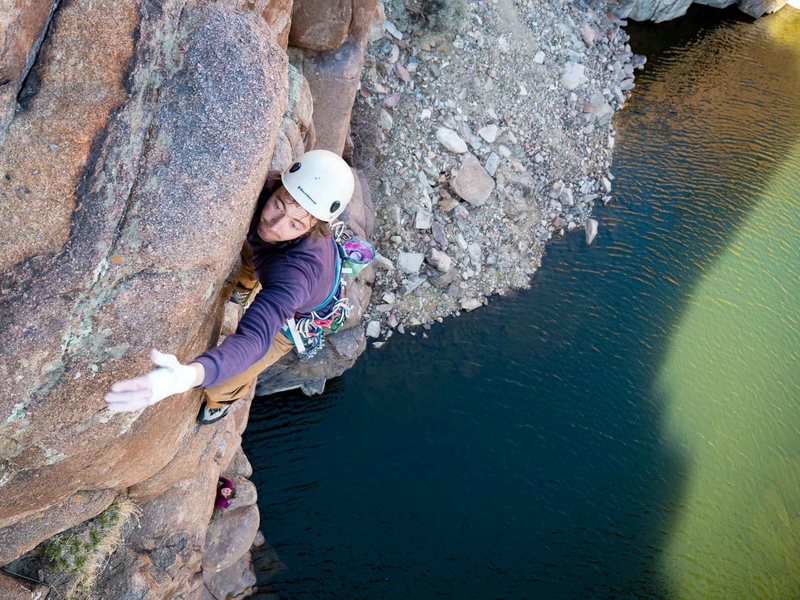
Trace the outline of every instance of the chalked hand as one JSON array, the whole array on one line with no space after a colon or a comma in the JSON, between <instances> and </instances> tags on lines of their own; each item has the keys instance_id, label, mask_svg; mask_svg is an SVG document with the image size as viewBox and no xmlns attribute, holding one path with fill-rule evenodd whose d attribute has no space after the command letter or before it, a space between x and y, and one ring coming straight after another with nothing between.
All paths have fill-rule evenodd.
<instances>
[{"instance_id":1,"label":"chalked hand","mask_svg":"<svg viewBox=\"0 0 800 600\"><path fill-rule=\"evenodd\" d=\"M145 375L130 379L117 382L112 385L111 390L105 397L109 411L113 413L137 411L152 405L169 396L187 391L202 382L202 367L197 363L186 365L181 364L175 355L162 353L157 350L153 349L150 355L152 362L158 367Z\"/></svg>"}]
</instances>

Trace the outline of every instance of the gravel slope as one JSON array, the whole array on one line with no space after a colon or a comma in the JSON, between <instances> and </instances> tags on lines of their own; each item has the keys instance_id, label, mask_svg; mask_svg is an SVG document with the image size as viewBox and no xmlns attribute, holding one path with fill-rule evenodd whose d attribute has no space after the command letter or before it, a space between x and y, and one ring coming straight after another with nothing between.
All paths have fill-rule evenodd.
<instances>
[{"instance_id":1,"label":"gravel slope","mask_svg":"<svg viewBox=\"0 0 800 600\"><path fill-rule=\"evenodd\" d=\"M365 317L370 337L386 339L393 332L481 306L490 295L528 286L550 238L583 226L589 220L593 202L609 201L612 177L609 171L615 135L610 120L633 86L633 69L644 61L631 53L621 21L606 13L603 2L548 0L497 0L482 2L389 0L385 5L386 27L374 32L354 113L355 163L367 173L376 210L376 238L379 254L373 304Z\"/></svg>"}]
</instances>

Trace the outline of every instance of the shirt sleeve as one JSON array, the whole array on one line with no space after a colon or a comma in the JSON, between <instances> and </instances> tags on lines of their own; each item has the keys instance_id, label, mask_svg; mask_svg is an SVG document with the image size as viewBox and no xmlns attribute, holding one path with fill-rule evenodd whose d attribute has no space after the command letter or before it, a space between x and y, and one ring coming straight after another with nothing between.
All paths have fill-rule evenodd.
<instances>
[{"instance_id":1,"label":"shirt sleeve","mask_svg":"<svg viewBox=\"0 0 800 600\"><path fill-rule=\"evenodd\" d=\"M308 303L321 279L322 265L318 257L304 253L300 256L278 257L270 267L268 281L262 282L262 288L243 316L234 335L228 336L219 346L204 353L195 360L204 366L205 376L202 386L208 387L226 380L248 369L266 354L274 337L289 318L301 307Z\"/></svg>"}]
</instances>

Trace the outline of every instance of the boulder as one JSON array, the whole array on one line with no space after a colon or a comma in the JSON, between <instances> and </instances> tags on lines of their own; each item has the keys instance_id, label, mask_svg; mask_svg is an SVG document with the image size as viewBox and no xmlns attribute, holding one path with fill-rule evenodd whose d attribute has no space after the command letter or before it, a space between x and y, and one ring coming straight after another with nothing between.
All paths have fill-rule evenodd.
<instances>
[{"instance_id":1,"label":"boulder","mask_svg":"<svg viewBox=\"0 0 800 600\"><path fill-rule=\"evenodd\" d=\"M491 124L486 126L485 126L478 130L478 135L482 138L488 143L494 143L497 138L499 130L498 126L495 124Z\"/></svg>"},{"instance_id":2,"label":"boulder","mask_svg":"<svg viewBox=\"0 0 800 600\"><path fill-rule=\"evenodd\" d=\"M207 591L205 589L202 572L198 572L188 579L183 585L178 588L173 596L173 600L196 600L202 597L203 590Z\"/></svg>"},{"instance_id":3,"label":"boulder","mask_svg":"<svg viewBox=\"0 0 800 600\"><path fill-rule=\"evenodd\" d=\"M500 164L500 156L492 151L486 160L485 165L487 172L490 176L494 177Z\"/></svg>"},{"instance_id":4,"label":"boulder","mask_svg":"<svg viewBox=\"0 0 800 600\"><path fill-rule=\"evenodd\" d=\"M38 55L25 107L9 125L0 156L1 239L15 242L0 246L2 270L0 373L7 388L0 401L0 455L5 485L0 490L0 526L33 533L25 540L6 538L3 548L10 559L70 524L62 515L68 504L72 522L90 517L106 507L115 493L159 473L191 439L199 398L197 392L171 398L141 413L109 416L102 398L112 382L149 370L148 348L159 347L187 360L204 351L214 336L214 317L221 305L218 291L234 263L267 168L286 97L286 57L260 17L218 4L157 5L137 0L77 0L59 5ZM75 500L97 494L92 503Z\"/></svg>"},{"instance_id":5,"label":"boulder","mask_svg":"<svg viewBox=\"0 0 800 600\"><path fill-rule=\"evenodd\" d=\"M448 273L452 267L452 258L445 253L435 248L432 248L427 255L426 260L441 273Z\"/></svg>"},{"instance_id":6,"label":"boulder","mask_svg":"<svg viewBox=\"0 0 800 600\"><path fill-rule=\"evenodd\" d=\"M361 72L363 68L368 37L366 30L348 36L346 40L339 48L325 52L304 52L302 60L302 71L309 83L314 103L313 123L316 135L316 148L328 149L341 155L345 146L355 94L359 86Z\"/></svg>"},{"instance_id":7,"label":"boulder","mask_svg":"<svg viewBox=\"0 0 800 600\"><path fill-rule=\"evenodd\" d=\"M588 78L585 73L585 66L572 62L567 62L564 67L561 78L561 84L568 90L574 90L588 81Z\"/></svg>"},{"instance_id":8,"label":"boulder","mask_svg":"<svg viewBox=\"0 0 800 600\"><path fill-rule=\"evenodd\" d=\"M587 245L591 245L595 238L598 232L598 221L594 219L587 219L585 227L585 240Z\"/></svg>"},{"instance_id":9,"label":"boulder","mask_svg":"<svg viewBox=\"0 0 800 600\"><path fill-rule=\"evenodd\" d=\"M594 92L590 98L590 103L592 108L592 112L600 125L604 125L609 124L613 116L613 109L605 98L602 93Z\"/></svg>"},{"instance_id":10,"label":"boulder","mask_svg":"<svg viewBox=\"0 0 800 600\"><path fill-rule=\"evenodd\" d=\"M159 547L149 551L135 551L124 543L110 558L99 579L92 590L92 598L113 598L117 600L140 600L144 598L179 598L179 590L185 590L198 584L195 574L200 567L201 554L200 547L193 544L183 532L177 532L164 540Z\"/></svg>"},{"instance_id":11,"label":"boulder","mask_svg":"<svg viewBox=\"0 0 800 600\"><path fill-rule=\"evenodd\" d=\"M392 116L386 110L380 109L379 114L378 123L381 129L388 133L392 130L394 123Z\"/></svg>"},{"instance_id":12,"label":"boulder","mask_svg":"<svg viewBox=\"0 0 800 600\"><path fill-rule=\"evenodd\" d=\"M231 501L229 510L237 509L256 504L257 498L257 490L254 484L246 478L244 477L233 475L232 480L236 489L236 496Z\"/></svg>"},{"instance_id":13,"label":"boulder","mask_svg":"<svg viewBox=\"0 0 800 600\"><path fill-rule=\"evenodd\" d=\"M433 219L433 215L431 209L423 206L417 208L414 225L415 229L423 230L427 230L431 228Z\"/></svg>"},{"instance_id":14,"label":"boulder","mask_svg":"<svg viewBox=\"0 0 800 600\"><path fill-rule=\"evenodd\" d=\"M470 262L472 267L479 270L482 264L483 260L483 253L481 245L477 242L469 243L468 250L468 254Z\"/></svg>"},{"instance_id":15,"label":"boulder","mask_svg":"<svg viewBox=\"0 0 800 600\"><path fill-rule=\"evenodd\" d=\"M458 274L456 270L451 269L448 273L442 273L431 279L431 283L437 288L442 289L447 289L450 285L458 280Z\"/></svg>"},{"instance_id":16,"label":"boulder","mask_svg":"<svg viewBox=\"0 0 800 600\"><path fill-rule=\"evenodd\" d=\"M206 527L213 511L219 471L214 469L197 470L193 477L179 482L152 500L141 504L142 513L139 519L139 527L133 528L131 534L125 540L126 545L137 550L151 551L163 546L166 541L178 532L182 533L189 546L201 547L205 541Z\"/></svg>"},{"instance_id":17,"label":"boulder","mask_svg":"<svg viewBox=\"0 0 800 600\"><path fill-rule=\"evenodd\" d=\"M379 12L383 13L383 6L381 0L352 0L352 19L350 25L350 34L365 31L368 37L370 36L370 31L375 21L379 16ZM383 17L385 20L385 13Z\"/></svg>"},{"instance_id":18,"label":"boulder","mask_svg":"<svg viewBox=\"0 0 800 600\"><path fill-rule=\"evenodd\" d=\"M257 581L249 551L232 565L218 572L204 571L203 576L204 584L213 600L222 600L230 598L242 598L250 595L254 592Z\"/></svg>"},{"instance_id":19,"label":"boulder","mask_svg":"<svg viewBox=\"0 0 800 600\"><path fill-rule=\"evenodd\" d=\"M276 41L283 49L287 49L291 26L293 0L268 0L264 9L262 15L269 28L275 36Z\"/></svg>"},{"instance_id":20,"label":"boulder","mask_svg":"<svg viewBox=\"0 0 800 600\"><path fill-rule=\"evenodd\" d=\"M755 18L777 11L788 3L788 0L739 0L739 8L747 14ZM718 0L716 1L720 2L723 0Z\"/></svg>"},{"instance_id":21,"label":"boulder","mask_svg":"<svg viewBox=\"0 0 800 600\"><path fill-rule=\"evenodd\" d=\"M223 511L221 515L216 516L211 522L206 533L206 540L202 563L204 571L219 572L231 566L249 551L258 530L259 522L259 514L257 506L253 504L239 509Z\"/></svg>"},{"instance_id":22,"label":"boulder","mask_svg":"<svg viewBox=\"0 0 800 600\"><path fill-rule=\"evenodd\" d=\"M360 34L364 31L368 36L378 5L378 0L294 0L292 9L291 26L289 41L292 46L315 51L326 51L335 49L342 45L349 34Z\"/></svg>"},{"instance_id":23,"label":"boulder","mask_svg":"<svg viewBox=\"0 0 800 600\"><path fill-rule=\"evenodd\" d=\"M353 0L294 0L292 10L291 27L289 37L289 42L292 46L317 51L333 50L343 44L348 34L353 14Z\"/></svg>"},{"instance_id":24,"label":"boulder","mask_svg":"<svg viewBox=\"0 0 800 600\"><path fill-rule=\"evenodd\" d=\"M374 320L369 322L366 328L366 336L370 338L379 338L381 334L381 329L379 321Z\"/></svg>"},{"instance_id":25,"label":"boulder","mask_svg":"<svg viewBox=\"0 0 800 600\"><path fill-rule=\"evenodd\" d=\"M414 274L418 273L424 260L424 255L419 252L400 252L397 261L397 267L404 272L410 274Z\"/></svg>"},{"instance_id":26,"label":"boulder","mask_svg":"<svg viewBox=\"0 0 800 600\"><path fill-rule=\"evenodd\" d=\"M434 241L438 244L440 248L445 249L448 245L448 241L446 233L443 225L437 221L433 223L432 230L432 234Z\"/></svg>"},{"instance_id":27,"label":"boulder","mask_svg":"<svg viewBox=\"0 0 800 600\"><path fill-rule=\"evenodd\" d=\"M458 196L469 203L474 206L482 206L486 202L493 192L495 184L493 179L479 161L473 154L469 153L465 157L458 173L451 182L451 186Z\"/></svg>"},{"instance_id":28,"label":"boulder","mask_svg":"<svg viewBox=\"0 0 800 600\"><path fill-rule=\"evenodd\" d=\"M437 141L449 151L460 154L466 153L468 149L465 141L454 131L446 127L441 127L437 129L436 134Z\"/></svg>"},{"instance_id":29,"label":"boulder","mask_svg":"<svg viewBox=\"0 0 800 600\"><path fill-rule=\"evenodd\" d=\"M482 302L478 299L474 298L461 299L461 308L466 311L469 312L478 308L482 306Z\"/></svg>"},{"instance_id":30,"label":"boulder","mask_svg":"<svg viewBox=\"0 0 800 600\"><path fill-rule=\"evenodd\" d=\"M231 461L228 465L224 466L222 470L223 474L233 475L248 478L253 475L253 468L240 446L235 453Z\"/></svg>"},{"instance_id":31,"label":"boulder","mask_svg":"<svg viewBox=\"0 0 800 600\"><path fill-rule=\"evenodd\" d=\"M360 343L360 339L358 335L354 335L351 329L349 334L343 332L330 336L328 340L334 350L342 357L346 359L355 360L359 354L364 349Z\"/></svg>"}]
</instances>

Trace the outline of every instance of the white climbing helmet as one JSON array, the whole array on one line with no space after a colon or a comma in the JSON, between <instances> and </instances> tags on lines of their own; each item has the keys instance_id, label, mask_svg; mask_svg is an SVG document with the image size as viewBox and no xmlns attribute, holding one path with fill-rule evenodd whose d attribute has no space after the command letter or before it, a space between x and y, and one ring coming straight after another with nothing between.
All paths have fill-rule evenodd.
<instances>
[{"instance_id":1,"label":"white climbing helmet","mask_svg":"<svg viewBox=\"0 0 800 600\"><path fill-rule=\"evenodd\" d=\"M352 171L345 161L338 155L328 150L318 149L306 152L288 169L281 176L282 183L294 200L314 217L325 222L332 222L344 211L351 199L355 185Z\"/></svg>"}]
</instances>

